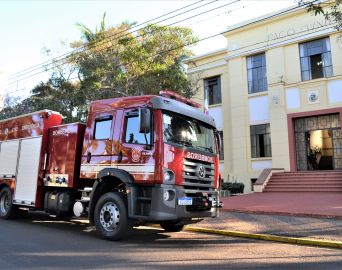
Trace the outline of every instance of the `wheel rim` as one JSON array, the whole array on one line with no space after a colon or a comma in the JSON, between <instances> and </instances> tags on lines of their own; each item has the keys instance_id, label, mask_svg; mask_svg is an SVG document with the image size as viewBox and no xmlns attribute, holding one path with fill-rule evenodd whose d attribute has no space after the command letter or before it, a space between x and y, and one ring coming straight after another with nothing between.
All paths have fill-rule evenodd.
<instances>
[{"instance_id":1,"label":"wheel rim","mask_svg":"<svg viewBox=\"0 0 342 270\"><path fill-rule=\"evenodd\" d=\"M111 202L108 202L102 206L100 213L100 222L102 226L105 230L110 232L113 231L119 227L120 218L120 214L119 209L115 203Z\"/></svg>"},{"instance_id":2,"label":"wheel rim","mask_svg":"<svg viewBox=\"0 0 342 270\"><path fill-rule=\"evenodd\" d=\"M10 204L9 197L8 193L3 193L3 194L0 199L0 211L2 214L6 214L9 208Z\"/></svg>"}]
</instances>

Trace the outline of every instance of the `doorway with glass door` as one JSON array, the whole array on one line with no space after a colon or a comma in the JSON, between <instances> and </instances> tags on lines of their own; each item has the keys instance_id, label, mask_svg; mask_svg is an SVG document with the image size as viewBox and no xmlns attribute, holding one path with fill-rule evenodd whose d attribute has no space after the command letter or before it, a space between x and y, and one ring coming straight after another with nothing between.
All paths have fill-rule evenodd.
<instances>
[{"instance_id":1,"label":"doorway with glass door","mask_svg":"<svg viewBox=\"0 0 342 270\"><path fill-rule=\"evenodd\" d=\"M333 142L332 131L331 129L326 129L322 130L316 130L305 132L307 144L306 146L307 150L307 162L309 170L333 170L334 168L333 162L334 154Z\"/></svg>"},{"instance_id":2,"label":"doorway with glass door","mask_svg":"<svg viewBox=\"0 0 342 270\"><path fill-rule=\"evenodd\" d=\"M338 114L332 114L330 115L325 115L297 118L294 123L295 135L295 144L297 167L297 171L328 170L342 170L342 132L340 126Z\"/></svg>"}]
</instances>

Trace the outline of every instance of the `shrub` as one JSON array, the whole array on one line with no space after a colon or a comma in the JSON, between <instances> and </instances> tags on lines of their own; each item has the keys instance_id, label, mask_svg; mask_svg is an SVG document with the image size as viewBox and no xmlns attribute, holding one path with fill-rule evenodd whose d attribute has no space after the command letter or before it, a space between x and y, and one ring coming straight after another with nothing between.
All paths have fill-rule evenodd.
<instances>
[{"instance_id":1,"label":"shrub","mask_svg":"<svg viewBox=\"0 0 342 270\"><path fill-rule=\"evenodd\" d=\"M244 184L240 182L224 182L222 185L222 190L228 190L232 193L231 194L243 193L244 189Z\"/></svg>"}]
</instances>

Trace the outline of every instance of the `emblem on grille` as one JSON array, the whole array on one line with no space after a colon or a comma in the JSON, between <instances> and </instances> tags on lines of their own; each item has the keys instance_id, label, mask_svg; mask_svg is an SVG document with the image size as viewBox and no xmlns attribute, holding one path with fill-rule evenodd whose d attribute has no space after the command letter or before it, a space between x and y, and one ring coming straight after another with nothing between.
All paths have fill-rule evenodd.
<instances>
[{"instance_id":1,"label":"emblem on grille","mask_svg":"<svg viewBox=\"0 0 342 270\"><path fill-rule=\"evenodd\" d=\"M204 166L198 166L196 172L198 177L201 178L205 178L206 172L206 170Z\"/></svg>"}]
</instances>

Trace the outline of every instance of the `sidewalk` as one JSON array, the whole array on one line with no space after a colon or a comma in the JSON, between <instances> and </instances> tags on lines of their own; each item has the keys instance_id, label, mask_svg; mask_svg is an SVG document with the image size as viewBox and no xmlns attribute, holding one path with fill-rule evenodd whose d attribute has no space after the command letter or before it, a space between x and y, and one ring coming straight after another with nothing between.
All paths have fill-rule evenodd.
<instances>
[{"instance_id":1,"label":"sidewalk","mask_svg":"<svg viewBox=\"0 0 342 270\"><path fill-rule=\"evenodd\" d=\"M301 237L316 239L334 241L342 241L342 219L332 219L314 218L276 215L256 214L232 212L221 211L219 218L207 219L191 226L195 227L222 230L243 232L253 234L262 234L291 237Z\"/></svg>"},{"instance_id":2,"label":"sidewalk","mask_svg":"<svg viewBox=\"0 0 342 270\"><path fill-rule=\"evenodd\" d=\"M251 213L257 213L274 214L287 215L328 218L342 218L342 193L326 193L320 192L304 193L300 192L284 193L274 192L276 193L256 193L220 198L224 205L222 210L227 211Z\"/></svg>"},{"instance_id":3,"label":"sidewalk","mask_svg":"<svg viewBox=\"0 0 342 270\"><path fill-rule=\"evenodd\" d=\"M214 233L234 236L235 232L239 237L244 237L275 241L291 243L314 245L329 247L342 247L342 193L257 193L221 198L224 205L218 218L204 220L199 223L193 225L188 229L193 231Z\"/></svg>"}]
</instances>

